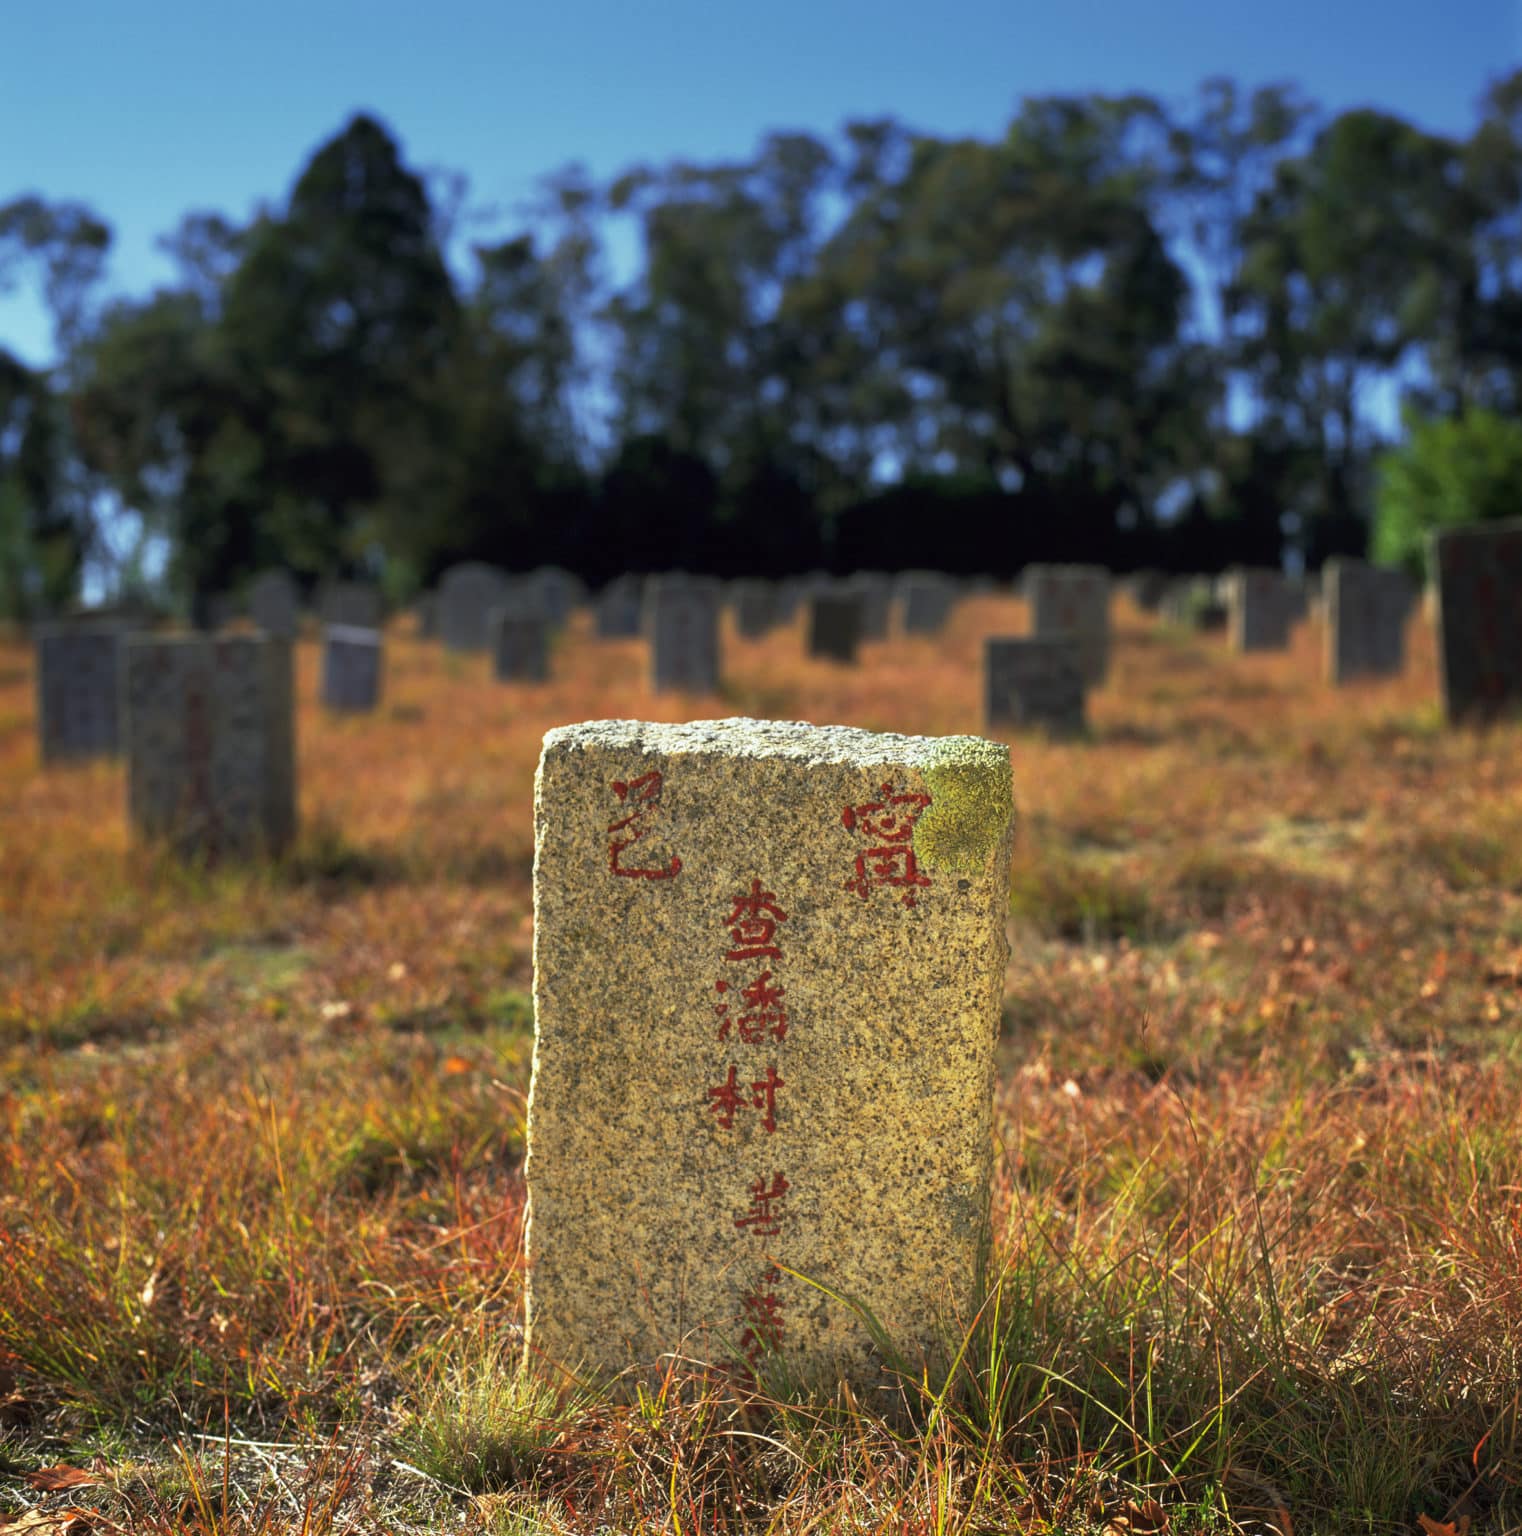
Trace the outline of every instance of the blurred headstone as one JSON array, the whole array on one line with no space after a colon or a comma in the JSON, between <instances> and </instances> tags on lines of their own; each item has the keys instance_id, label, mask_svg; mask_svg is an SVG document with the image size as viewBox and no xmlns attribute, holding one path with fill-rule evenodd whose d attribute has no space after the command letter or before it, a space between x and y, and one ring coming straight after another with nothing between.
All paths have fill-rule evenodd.
<instances>
[{"instance_id":1,"label":"blurred headstone","mask_svg":"<svg viewBox=\"0 0 1522 1536\"><path fill-rule=\"evenodd\" d=\"M1522 519L1483 523L1438 531L1432 536L1430 565L1436 577L1438 650L1444 712L1449 722L1490 720L1522 707Z\"/></svg>"},{"instance_id":2,"label":"blurred headstone","mask_svg":"<svg viewBox=\"0 0 1522 1536\"><path fill-rule=\"evenodd\" d=\"M1108 673L1110 645L1110 574L1102 566L1047 564L1028 564L1022 575L1022 587L1030 610L1031 636L1038 638L1073 637L1078 643L1081 670L1086 686L1102 685Z\"/></svg>"},{"instance_id":3,"label":"blurred headstone","mask_svg":"<svg viewBox=\"0 0 1522 1536\"><path fill-rule=\"evenodd\" d=\"M862 602L858 596L842 592L814 594L809 601L807 632L807 654L813 658L828 659L849 664L856 661L862 626Z\"/></svg>"},{"instance_id":4,"label":"blurred headstone","mask_svg":"<svg viewBox=\"0 0 1522 1536\"><path fill-rule=\"evenodd\" d=\"M1238 568L1228 574L1225 590L1232 648L1239 653L1283 650L1288 648L1294 605L1288 582L1281 572L1267 568Z\"/></svg>"},{"instance_id":5,"label":"blurred headstone","mask_svg":"<svg viewBox=\"0 0 1522 1536\"><path fill-rule=\"evenodd\" d=\"M546 566L535 569L524 580L528 604L539 611L554 630L563 627L575 609L586 601L586 587L579 577L561 567Z\"/></svg>"},{"instance_id":6,"label":"blurred headstone","mask_svg":"<svg viewBox=\"0 0 1522 1536\"><path fill-rule=\"evenodd\" d=\"M543 682L548 678L548 636L550 625L549 617L529 604L521 607L505 607L493 610L489 622L494 675L498 681L520 681Z\"/></svg>"},{"instance_id":7,"label":"blurred headstone","mask_svg":"<svg viewBox=\"0 0 1522 1536\"><path fill-rule=\"evenodd\" d=\"M642 597L642 579L629 573L613 578L599 593L595 601L596 632L601 639L630 638L639 635Z\"/></svg>"},{"instance_id":8,"label":"blurred headstone","mask_svg":"<svg viewBox=\"0 0 1522 1536\"><path fill-rule=\"evenodd\" d=\"M1399 675L1404 665L1406 624L1415 596L1415 588L1404 572L1379 568L1357 559L1337 557L1327 560L1322 575L1325 609L1325 656L1327 680L1335 686L1360 678Z\"/></svg>"},{"instance_id":9,"label":"blurred headstone","mask_svg":"<svg viewBox=\"0 0 1522 1536\"><path fill-rule=\"evenodd\" d=\"M248 590L248 614L253 623L266 634L285 639L294 639L297 633L300 613L300 592L294 577L284 569L269 569L255 577Z\"/></svg>"},{"instance_id":10,"label":"blurred headstone","mask_svg":"<svg viewBox=\"0 0 1522 1536\"><path fill-rule=\"evenodd\" d=\"M126 631L113 623L40 624L34 628L38 737L42 764L115 755L120 743L119 708L122 649Z\"/></svg>"},{"instance_id":11,"label":"blurred headstone","mask_svg":"<svg viewBox=\"0 0 1522 1536\"><path fill-rule=\"evenodd\" d=\"M182 853L210 858L279 853L295 834L296 808L291 649L289 641L262 635L131 637L125 642L124 687L129 820L140 836L168 842Z\"/></svg>"},{"instance_id":12,"label":"blurred headstone","mask_svg":"<svg viewBox=\"0 0 1522 1536\"><path fill-rule=\"evenodd\" d=\"M913 739L846 728L734 719L675 725L603 720L550 731L536 778L534 1065L529 1112L526 1327L529 1356L602 1375L682 1357L762 1370L774 1356L807 1379L845 1378L867 1392L901 1393L902 1379L879 1346L888 1337L913 1374L941 1363L976 1309L989 1214L995 1050L1005 967L1012 805L1008 749L975 738Z\"/></svg>"},{"instance_id":13,"label":"blurred headstone","mask_svg":"<svg viewBox=\"0 0 1522 1536\"><path fill-rule=\"evenodd\" d=\"M950 578L938 572L922 571L909 571L900 574L894 581L894 594L899 607L901 631L905 634L937 634L944 626L956 602L956 587Z\"/></svg>"},{"instance_id":14,"label":"blurred headstone","mask_svg":"<svg viewBox=\"0 0 1522 1536\"><path fill-rule=\"evenodd\" d=\"M720 677L719 616L719 589L714 579L672 574L652 577L646 584L643 624L650 643L650 685L653 692L681 691L710 694L718 690Z\"/></svg>"},{"instance_id":15,"label":"blurred headstone","mask_svg":"<svg viewBox=\"0 0 1522 1536\"><path fill-rule=\"evenodd\" d=\"M760 579L740 579L729 584L728 597L733 609L736 631L742 638L755 639L764 637L777 623L777 594L775 584Z\"/></svg>"},{"instance_id":16,"label":"blurred headstone","mask_svg":"<svg viewBox=\"0 0 1522 1536\"><path fill-rule=\"evenodd\" d=\"M1067 634L1048 637L1022 638L989 637L985 642L985 716L988 729L1040 727L1055 735L1080 735L1085 729L1085 687L1080 640Z\"/></svg>"},{"instance_id":17,"label":"blurred headstone","mask_svg":"<svg viewBox=\"0 0 1522 1536\"><path fill-rule=\"evenodd\" d=\"M438 628L444 649L455 652L485 651L489 644L488 622L491 611L506 605L511 594L508 579L503 572L480 562L466 562L451 567L442 574L438 586Z\"/></svg>"},{"instance_id":18,"label":"blurred headstone","mask_svg":"<svg viewBox=\"0 0 1522 1536\"><path fill-rule=\"evenodd\" d=\"M379 589L367 583L355 581L334 581L323 587L319 600L319 618L323 624L369 629L380 629L385 615Z\"/></svg>"},{"instance_id":19,"label":"blurred headstone","mask_svg":"<svg viewBox=\"0 0 1522 1536\"><path fill-rule=\"evenodd\" d=\"M327 625L324 629L321 691L323 704L331 710L342 712L369 712L376 708L380 698L382 666L382 636L379 630L343 625Z\"/></svg>"},{"instance_id":20,"label":"blurred headstone","mask_svg":"<svg viewBox=\"0 0 1522 1536\"><path fill-rule=\"evenodd\" d=\"M860 638L865 641L881 641L888 637L891 619L892 595L892 579L887 573L860 571L848 576L840 585L840 591L857 598L861 606Z\"/></svg>"}]
</instances>

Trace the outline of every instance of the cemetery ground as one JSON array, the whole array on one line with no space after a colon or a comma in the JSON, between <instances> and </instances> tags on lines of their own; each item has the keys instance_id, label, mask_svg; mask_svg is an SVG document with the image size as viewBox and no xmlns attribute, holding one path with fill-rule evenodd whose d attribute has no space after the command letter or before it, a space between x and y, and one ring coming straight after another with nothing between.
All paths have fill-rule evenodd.
<instances>
[{"instance_id":1,"label":"cemetery ground","mask_svg":"<svg viewBox=\"0 0 1522 1536\"><path fill-rule=\"evenodd\" d=\"M722 697L651 696L640 641L596 642L582 613L554 647L548 683L495 684L485 656L451 657L392 626L381 710L342 718L319 709L316 641L297 648L300 840L278 867L187 869L128 844L119 763L38 770L29 651L0 643L0 1532L554 1531L789 1532L1522 1531L1522 725L1448 732L1439 720L1431 632L1416 618L1404 678L1335 692L1322 685L1318 626L1299 625L1288 654L1231 657L1221 637L1168 630L1119 601L1110 680L1092 697L1085 741L1012 741L1018 822L998 1090L993 1244L984 1309L957 1322L950 1380L906 1376L894 1415L774 1380L704 1379L680 1360L638 1393L598 1397L520 1368L524 1120L532 1047L532 780L544 729L580 719L759 715L927 734L980 732L982 639L1027 628L1021 603L993 596L961 603L944 633L863 645L856 669L802 658L801 622L754 643L727 634Z\"/></svg>"}]
</instances>

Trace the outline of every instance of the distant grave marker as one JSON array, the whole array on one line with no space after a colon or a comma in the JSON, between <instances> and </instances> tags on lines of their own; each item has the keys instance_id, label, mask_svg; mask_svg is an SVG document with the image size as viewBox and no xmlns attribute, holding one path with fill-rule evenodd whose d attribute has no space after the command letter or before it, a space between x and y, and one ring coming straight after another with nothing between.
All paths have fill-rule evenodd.
<instances>
[{"instance_id":1,"label":"distant grave marker","mask_svg":"<svg viewBox=\"0 0 1522 1536\"><path fill-rule=\"evenodd\" d=\"M538 568L523 579L528 605L538 610L555 630L563 627L575 609L587 599L586 587L579 577L560 567L548 566Z\"/></svg>"},{"instance_id":2,"label":"distant grave marker","mask_svg":"<svg viewBox=\"0 0 1522 1536\"><path fill-rule=\"evenodd\" d=\"M860 638L867 641L879 641L887 638L890 628L893 589L891 577L878 572L855 572L840 585L842 591L859 599L861 606Z\"/></svg>"},{"instance_id":3,"label":"distant grave marker","mask_svg":"<svg viewBox=\"0 0 1522 1536\"><path fill-rule=\"evenodd\" d=\"M120 749L119 699L124 630L112 624L41 624L34 629L39 753L43 764L113 755Z\"/></svg>"},{"instance_id":4,"label":"distant grave marker","mask_svg":"<svg viewBox=\"0 0 1522 1536\"><path fill-rule=\"evenodd\" d=\"M438 586L438 632L444 648L455 653L485 651L489 644L488 622L491 611L506 604L510 595L509 582L504 572L479 562L466 562L451 567L442 574Z\"/></svg>"},{"instance_id":5,"label":"distant grave marker","mask_svg":"<svg viewBox=\"0 0 1522 1536\"><path fill-rule=\"evenodd\" d=\"M380 591L370 584L356 581L339 581L328 584L322 591L319 603L319 616L323 624L370 629L380 629L385 615Z\"/></svg>"},{"instance_id":6,"label":"distant grave marker","mask_svg":"<svg viewBox=\"0 0 1522 1536\"><path fill-rule=\"evenodd\" d=\"M1297 605L1290 584L1281 572L1266 568L1240 568L1227 574L1225 589L1231 646L1238 653L1286 650Z\"/></svg>"},{"instance_id":7,"label":"distant grave marker","mask_svg":"<svg viewBox=\"0 0 1522 1536\"><path fill-rule=\"evenodd\" d=\"M378 706L381 687L382 663L382 639L380 631L352 626L330 625L325 627L322 666L322 701L328 709L340 712L370 712Z\"/></svg>"},{"instance_id":8,"label":"distant grave marker","mask_svg":"<svg viewBox=\"0 0 1522 1536\"><path fill-rule=\"evenodd\" d=\"M935 572L912 571L903 573L895 580L894 591L899 606L901 631L906 634L937 634L943 628L956 602L956 587L949 577Z\"/></svg>"},{"instance_id":9,"label":"distant grave marker","mask_svg":"<svg viewBox=\"0 0 1522 1536\"><path fill-rule=\"evenodd\" d=\"M640 632L642 596L642 580L638 576L626 574L615 578L600 591L595 601L596 633L600 639L635 638Z\"/></svg>"},{"instance_id":10,"label":"distant grave marker","mask_svg":"<svg viewBox=\"0 0 1522 1536\"><path fill-rule=\"evenodd\" d=\"M733 610L736 631L743 639L762 639L778 622L778 594L774 583L756 579L739 579L729 584L728 597Z\"/></svg>"},{"instance_id":11,"label":"distant grave marker","mask_svg":"<svg viewBox=\"0 0 1522 1536\"><path fill-rule=\"evenodd\" d=\"M170 842L182 853L211 857L279 852L294 835L296 818L291 646L270 636L200 636L132 637L125 643L125 684L129 819L141 837Z\"/></svg>"},{"instance_id":12,"label":"distant grave marker","mask_svg":"<svg viewBox=\"0 0 1522 1536\"><path fill-rule=\"evenodd\" d=\"M300 594L296 581L288 571L272 568L257 575L248 588L248 613L253 623L265 633L278 638L294 639L298 631L300 612Z\"/></svg>"},{"instance_id":13,"label":"distant grave marker","mask_svg":"<svg viewBox=\"0 0 1522 1536\"><path fill-rule=\"evenodd\" d=\"M531 607L526 609L500 608L493 611L489 621L494 675L498 681L520 681L543 682L548 678L548 638L550 622L546 615Z\"/></svg>"},{"instance_id":14,"label":"distant grave marker","mask_svg":"<svg viewBox=\"0 0 1522 1536\"><path fill-rule=\"evenodd\" d=\"M1085 729L1085 686L1080 645L1075 636L1061 635L1049 637L1021 638L989 637L985 642L985 717L989 730L1042 728L1054 735L1080 735Z\"/></svg>"},{"instance_id":15,"label":"distant grave marker","mask_svg":"<svg viewBox=\"0 0 1522 1536\"><path fill-rule=\"evenodd\" d=\"M791 1368L892 1387L867 1325L844 1297L868 1309L907 1358L934 1357L972 1314L988 1222L994 1053L1004 970L1012 807L1008 750L969 736L935 740L787 723L732 720L673 725L603 720L548 733L536 786L534 1071L529 1112L526 1338L531 1355L603 1373L677 1354L747 1369L779 1354Z\"/></svg>"},{"instance_id":16,"label":"distant grave marker","mask_svg":"<svg viewBox=\"0 0 1522 1536\"><path fill-rule=\"evenodd\" d=\"M1443 706L1451 722L1492 719L1522 706L1522 523L1521 519L1491 522L1440 531L1433 536L1431 566L1436 575L1438 647Z\"/></svg>"},{"instance_id":17,"label":"distant grave marker","mask_svg":"<svg viewBox=\"0 0 1522 1536\"><path fill-rule=\"evenodd\" d=\"M1327 680L1336 687L1358 678L1399 675L1404 665L1406 623L1415 599L1415 588L1403 572L1378 568L1359 560L1338 557L1327 560L1321 580L1325 610L1325 656Z\"/></svg>"},{"instance_id":18,"label":"distant grave marker","mask_svg":"<svg viewBox=\"0 0 1522 1536\"><path fill-rule=\"evenodd\" d=\"M1022 577L1023 590L1030 609L1032 636L1039 638L1073 637L1077 642L1083 678L1087 686L1101 685L1108 674L1110 643L1110 577L1108 571L1098 566L1033 564L1026 567Z\"/></svg>"},{"instance_id":19,"label":"distant grave marker","mask_svg":"<svg viewBox=\"0 0 1522 1536\"><path fill-rule=\"evenodd\" d=\"M650 684L653 692L681 691L709 694L718 690L720 676L719 617L719 592L715 580L668 575L652 577L646 585L644 623L650 644Z\"/></svg>"},{"instance_id":20,"label":"distant grave marker","mask_svg":"<svg viewBox=\"0 0 1522 1536\"><path fill-rule=\"evenodd\" d=\"M862 626L862 604L859 596L842 592L813 595L809 602L807 632L807 651L810 657L852 664L856 661Z\"/></svg>"}]
</instances>

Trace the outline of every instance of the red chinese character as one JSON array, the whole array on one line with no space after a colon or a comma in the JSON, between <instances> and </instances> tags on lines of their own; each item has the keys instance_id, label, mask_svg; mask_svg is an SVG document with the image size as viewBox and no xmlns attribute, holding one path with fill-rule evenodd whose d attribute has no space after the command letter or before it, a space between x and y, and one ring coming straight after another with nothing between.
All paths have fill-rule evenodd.
<instances>
[{"instance_id":1,"label":"red chinese character","mask_svg":"<svg viewBox=\"0 0 1522 1536\"><path fill-rule=\"evenodd\" d=\"M781 1278L780 1271L772 1267L764 1273L755 1290L743 1299L743 1313L747 1326L741 1336L740 1347L750 1365L755 1368L764 1354L777 1352L781 1348L783 1323L780 1301L775 1292L764 1288L774 1286Z\"/></svg>"},{"instance_id":2,"label":"red chinese character","mask_svg":"<svg viewBox=\"0 0 1522 1536\"><path fill-rule=\"evenodd\" d=\"M707 1091L715 1117L723 1128L732 1129L735 1112L744 1106L745 1102L736 1080L737 1067L730 1065L725 1082ZM765 1078L750 1083L750 1106L763 1111L762 1124L769 1134L776 1131L775 1109L776 1090L787 1085L777 1073L774 1065L768 1065Z\"/></svg>"},{"instance_id":3,"label":"red chinese character","mask_svg":"<svg viewBox=\"0 0 1522 1536\"><path fill-rule=\"evenodd\" d=\"M773 1176L769 1189L765 1177L758 1178L750 1187L751 1197L751 1208L748 1214L733 1220L737 1229L751 1228L754 1236L775 1235L780 1231L780 1222L787 1213L781 1209L774 1209L774 1204L779 1208L790 1187L784 1176L779 1172Z\"/></svg>"},{"instance_id":4,"label":"red chinese character","mask_svg":"<svg viewBox=\"0 0 1522 1536\"><path fill-rule=\"evenodd\" d=\"M665 867L623 867L620 861L624 852L645 837L650 829L645 818L659 806L663 785L663 774L653 770L629 782L615 781L611 787L619 800L630 807L629 814L610 823L607 830L611 835L627 831L628 836L612 838L609 845L609 861L611 873L619 876L649 879L670 879L680 872L682 865L679 857L673 856Z\"/></svg>"},{"instance_id":5,"label":"red chinese character","mask_svg":"<svg viewBox=\"0 0 1522 1536\"><path fill-rule=\"evenodd\" d=\"M880 845L862 850L855 858L855 875L844 887L866 899L873 887L884 886L904 889L902 904L911 907L917 903L913 890L931 885L929 877L920 872L912 845L913 830L921 812L931 804L931 797L923 794L893 794L891 784L883 784L879 791L880 799L843 810L842 823L848 831L860 831Z\"/></svg>"},{"instance_id":6,"label":"red chinese character","mask_svg":"<svg viewBox=\"0 0 1522 1536\"><path fill-rule=\"evenodd\" d=\"M730 1006L727 1000L716 1004L714 1010L721 1022L717 1038L722 1041L728 1039L732 1028L736 1029L741 1040L748 1044L760 1044L769 1033L773 1039L780 1041L786 1038L788 1014L780 1005L786 994L786 988L770 985L774 974L768 969L741 988L741 994L745 1007L736 1021L729 1018ZM722 996L730 991L731 983L720 978L715 984L715 990Z\"/></svg>"},{"instance_id":7,"label":"red chinese character","mask_svg":"<svg viewBox=\"0 0 1522 1536\"><path fill-rule=\"evenodd\" d=\"M725 956L726 960L735 961L759 958L780 958L781 950L773 943L777 924L787 920L787 914L775 905L775 894L762 889L759 879L753 879L750 894L733 897L733 908L727 920L734 946Z\"/></svg>"}]
</instances>

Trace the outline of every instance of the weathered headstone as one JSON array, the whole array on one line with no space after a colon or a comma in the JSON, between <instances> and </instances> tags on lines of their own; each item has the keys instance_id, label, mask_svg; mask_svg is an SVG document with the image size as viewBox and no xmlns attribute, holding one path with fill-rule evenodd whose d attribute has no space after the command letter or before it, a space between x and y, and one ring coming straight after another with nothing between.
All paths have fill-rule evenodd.
<instances>
[{"instance_id":1,"label":"weathered headstone","mask_svg":"<svg viewBox=\"0 0 1522 1536\"><path fill-rule=\"evenodd\" d=\"M1327 681L1336 686L1358 678L1399 675L1404 665L1406 624L1416 591L1404 572L1374 567L1360 560L1338 557L1327 560L1321 578L1325 610L1325 656Z\"/></svg>"},{"instance_id":2,"label":"weathered headstone","mask_svg":"<svg viewBox=\"0 0 1522 1536\"><path fill-rule=\"evenodd\" d=\"M901 574L894 582L894 591L899 607L901 631L905 634L936 634L943 628L955 604L957 594L954 583L942 573L923 571L909 571Z\"/></svg>"},{"instance_id":3,"label":"weathered headstone","mask_svg":"<svg viewBox=\"0 0 1522 1536\"><path fill-rule=\"evenodd\" d=\"M935 1357L971 1316L987 1237L994 1054L1004 970L1012 808L1008 749L974 738L914 738L789 723L735 720L674 725L604 720L548 733L536 783L535 1048L528 1128L527 1345L532 1356L601 1373L654 1363L665 1353L760 1368L775 1352L794 1370L892 1387L858 1307L869 1311L906 1358Z\"/></svg>"},{"instance_id":4,"label":"weathered headstone","mask_svg":"<svg viewBox=\"0 0 1522 1536\"><path fill-rule=\"evenodd\" d=\"M260 573L249 585L247 608L252 622L265 633L279 638L294 639L299 626L300 596L297 584L289 572L282 569L271 569Z\"/></svg>"},{"instance_id":5,"label":"weathered headstone","mask_svg":"<svg viewBox=\"0 0 1522 1536\"><path fill-rule=\"evenodd\" d=\"M1108 571L1099 566L1031 564L1022 574L1022 587L1030 609L1031 633L1036 638L1072 637L1077 642L1083 678L1088 686L1099 686L1108 675L1110 644L1110 579Z\"/></svg>"},{"instance_id":6,"label":"weathered headstone","mask_svg":"<svg viewBox=\"0 0 1522 1536\"><path fill-rule=\"evenodd\" d=\"M541 613L553 629L557 629L563 626L577 607L586 600L586 586L574 573L557 566L539 567L523 579L527 604Z\"/></svg>"},{"instance_id":7,"label":"weathered headstone","mask_svg":"<svg viewBox=\"0 0 1522 1536\"><path fill-rule=\"evenodd\" d=\"M776 587L773 583L756 579L740 579L730 583L727 595L733 610L736 631L742 638L755 639L763 637L776 625L778 608Z\"/></svg>"},{"instance_id":8,"label":"weathered headstone","mask_svg":"<svg viewBox=\"0 0 1522 1536\"><path fill-rule=\"evenodd\" d=\"M653 692L682 691L698 693L717 691L720 677L719 593L716 581L680 575L654 576L646 583L644 625L650 644L650 685Z\"/></svg>"},{"instance_id":9,"label":"weathered headstone","mask_svg":"<svg viewBox=\"0 0 1522 1536\"><path fill-rule=\"evenodd\" d=\"M879 641L887 638L890 627L893 590L891 577L883 572L855 572L841 584L841 590L859 599L861 606L861 640Z\"/></svg>"},{"instance_id":10,"label":"weathered headstone","mask_svg":"<svg viewBox=\"0 0 1522 1536\"><path fill-rule=\"evenodd\" d=\"M1008 727L1019 729L1040 727L1055 735L1077 735L1085 730L1085 689L1080 642L1074 635L1029 638L989 637L985 642L985 719L990 730Z\"/></svg>"},{"instance_id":11,"label":"weathered headstone","mask_svg":"<svg viewBox=\"0 0 1522 1536\"><path fill-rule=\"evenodd\" d=\"M327 708L341 712L368 712L377 708L381 687L382 661L382 636L378 630L339 625L327 625L324 630L321 689L322 701Z\"/></svg>"},{"instance_id":12,"label":"weathered headstone","mask_svg":"<svg viewBox=\"0 0 1522 1536\"><path fill-rule=\"evenodd\" d=\"M1450 721L1491 719L1522 707L1522 518L1473 525L1439 531L1432 537L1430 566L1435 573L1438 596L1438 651L1444 712Z\"/></svg>"},{"instance_id":13,"label":"weathered headstone","mask_svg":"<svg viewBox=\"0 0 1522 1536\"><path fill-rule=\"evenodd\" d=\"M642 594L642 580L638 576L626 574L615 578L600 591L595 602L596 633L600 639L631 638L640 634Z\"/></svg>"},{"instance_id":14,"label":"weathered headstone","mask_svg":"<svg viewBox=\"0 0 1522 1536\"><path fill-rule=\"evenodd\" d=\"M384 612L381 595L378 589L367 583L355 581L335 581L322 588L319 600L319 616L322 624L379 630L383 622Z\"/></svg>"},{"instance_id":15,"label":"weathered headstone","mask_svg":"<svg viewBox=\"0 0 1522 1536\"><path fill-rule=\"evenodd\" d=\"M1288 582L1281 572L1267 568L1240 568L1228 573L1225 589L1232 649L1239 653L1282 650L1288 647L1295 605Z\"/></svg>"},{"instance_id":16,"label":"weathered headstone","mask_svg":"<svg viewBox=\"0 0 1522 1536\"><path fill-rule=\"evenodd\" d=\"M41 624L34 629L36 678L37 722L40 756L43 764L113 755L120 749L119 700L124 632L114 624Z\"/></svg>"},{"instance_id":17,"label":"weathered headstone","mask_svg":"<svg viewBox=\"0 0 1522 1536\"><path fill-rule=\"evenodd\" d=\"M291 643L263 635L132 637L125 642L124 687L129 819L140 835L209 857L279 852L295 833L296 812Z\"/></svg>"},{"instance_id":18,"label":"weathered headstone","mask_svg":"<svg viewBox=\"0 0 1522 1536\"><path fill-rule=\"evenodd\" d=\"M489 622L494 675L498 681L521 681L544 682L548 676L548 638L550 621L546 615L532 606L500 608L492 611Z\"/></svg>"},{"instance_id":19,"label":"weathered headstone","mask_svg":"<svg viewBox=\"0 0 1522 1536\"><path fill-rule=\"evenodd\" d=\"M814 594L809 601L807 632L807 652L810 657L832 660L849 664L855 662L862 629L862 605L859 597L843 592Z\"/></svg>"},{"instance_id":20,"label":"weathered headstone","mask_svg":"<svg viewBox=\"0 0 1522 1536\"><path fill-rule=\"evenodd\" d=\"M438 584L438 627L440 639L447 650L458 652L485 651L489 646L488 619L492 610L505 605L510 595L508 579L503 572L479 562L467 562L449 568L443 573Z\"/></svg>"}]
</instances>

